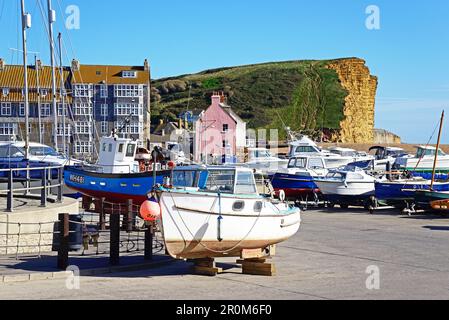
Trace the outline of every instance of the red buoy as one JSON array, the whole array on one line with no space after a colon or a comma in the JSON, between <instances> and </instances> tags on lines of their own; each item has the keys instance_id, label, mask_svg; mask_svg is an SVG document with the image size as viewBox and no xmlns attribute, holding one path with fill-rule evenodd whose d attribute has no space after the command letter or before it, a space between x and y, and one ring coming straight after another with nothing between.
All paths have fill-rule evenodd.
<instances>
[{"instance_id":1,"label":"red buoy","mask_svg":"<svg viewBox=\"0 0 449 320\"><path fill-rule=\"evenodd\" d=\"M169 162L168 163L169 170L170 168L171 170L175 168L176 166L176 165L173 161L171 161Z\"/></svg>"},{"instance_id":2,"label":"red buoy","mask_svg":"<svg viewBox=\"0 0 449 320\"><path fill-rule=\"evenodd\" d=\"M152 222L157 220L161 215L161 208L159 204L159 203L154 200L147 200L141 205L140 210L140 217L146 221Z\"/></svg>"}]
</instances>

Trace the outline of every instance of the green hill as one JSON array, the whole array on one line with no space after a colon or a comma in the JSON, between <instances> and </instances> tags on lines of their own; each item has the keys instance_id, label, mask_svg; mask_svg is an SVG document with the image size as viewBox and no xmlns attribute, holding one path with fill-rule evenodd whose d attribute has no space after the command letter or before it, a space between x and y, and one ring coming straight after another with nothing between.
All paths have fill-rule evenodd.
<instances>
[{"instance_id":1,"label":"green hill","mask_svg":"<svg viewBox=\"0 0 449 320\"><path fill-rule=\"evenodd\" d=\"M180 113L187 110L202 110L210 106L210 96L215 91L224 91L228 98L228 103L241 118L248 122L248 128L275 128L282 129L284 124L296 131L302 131L311 134L327 129L332 131L340 129L340 124L344 117L345 99L348 95L348 91L344 89L335 70L329 67L329 63L335 63L340 60L331 60L327 61L294 61L243 66L208 70L200 73L156 80L152 81L152 124L157 125L161 119L168 121L176 121Z\"/></svg>"}]
</instances>

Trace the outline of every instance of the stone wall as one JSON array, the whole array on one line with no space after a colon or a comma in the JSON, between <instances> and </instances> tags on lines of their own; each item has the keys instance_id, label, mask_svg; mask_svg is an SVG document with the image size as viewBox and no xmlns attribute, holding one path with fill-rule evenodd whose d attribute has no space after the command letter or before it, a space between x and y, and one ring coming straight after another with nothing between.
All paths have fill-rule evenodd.
<instances>
[{"instance_id":1,"label":"stone wall","mask_svg":"<svg viewBox=\"0 0 449 320\"><path fill-rule=\"evenodd\" d=\"M340 125L341 129L339 134L332 139L342 143L373 143L374 141L375 103L378 81L377 77L371 75L365 61L357 58L350 58L331 61L327 67L336 71L343 87L348 91L348 95L345 100L345 105L343 111L345 118Z\"/></svg>"},{"instance_id":2,"label":"stone wall","mask_svg":"<svg viewBox=\"0 0 449 320\"><path fill-rule=\"evenodd\" d=\"M63 204L51 204L46 208L41 208L29 206L13 213L0 213L0 255L30 254L34 254L47 252L51 252L54 238L53 234L57 227L58 215L61 213L79 214L79 206L78 202L72 199L65 199Z\"/></svg>"}]
</instances>

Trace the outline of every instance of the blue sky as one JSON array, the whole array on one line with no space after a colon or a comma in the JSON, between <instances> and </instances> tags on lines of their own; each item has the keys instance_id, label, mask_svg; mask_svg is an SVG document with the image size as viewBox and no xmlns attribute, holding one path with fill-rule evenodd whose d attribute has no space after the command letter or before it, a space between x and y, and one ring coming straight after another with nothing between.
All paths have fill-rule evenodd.
<instances>
[{"instance_id":1,"label":"blue sky","mask_svg":"<svg viewBox=\"0 0 449 320\"><path fill-rule=\"evenodd\" d=\"M272 61L350 57L355 56L365 59L372 73L379 77L376 111L376 127L390 130L400 135L404 141L411 143L425 143L431 135L443 108L449 109L449 0L414 1L396 0L316 0L312 1L296 0L231 0L227 1L187 0L156 1L132 0L123 1L87 0L53 0L58 16L57 30L63 30L68 53L66 61L75 56L83 63L97 64L142 64L145 57L150 60L154 78L190 73L212 68ZM0 56L5 57L8 63L20 63L20 56L8 49L21 47L18 26L18 0L0 0ZM37 0L25 0L28 11L33 14L33 27L29 32L29 50L38 51L45 61L48 53L45 30ZM80 30L65 30L63 24L67 16L64 12L67 6L73 4L80 8ZM377 5L380 10L380 30L368 30L365 26L366 15L365 10L368 5ZM449 143L449 114L445 133L444 142ZM46 0L41 0L44 7Z\"/></svg>"}]
</instances>

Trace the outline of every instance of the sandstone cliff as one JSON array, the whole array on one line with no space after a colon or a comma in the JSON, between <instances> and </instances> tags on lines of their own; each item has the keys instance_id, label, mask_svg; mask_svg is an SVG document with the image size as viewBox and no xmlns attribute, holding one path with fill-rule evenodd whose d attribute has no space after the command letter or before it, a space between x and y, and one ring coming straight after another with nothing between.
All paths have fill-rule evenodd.
<instances>
[{"instance_id":1,"label":"sandstone cliff","mask_svg":"<svg viewBox=\"0 0 449 320\"><path fill-rule=\"evenodd\" d=\"M348 94L345 99L345 104L343 108L344 120L340 122L340 132L333 138L343 143L374 143L375 101L378 82L377 77L371 75L369 70L364 60L353 58L332 61L327 67L336 71L343 87L347 90Z\"/></svg>"}]
</instances>

